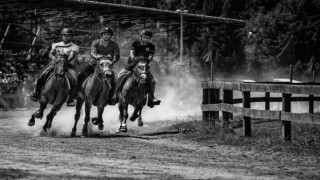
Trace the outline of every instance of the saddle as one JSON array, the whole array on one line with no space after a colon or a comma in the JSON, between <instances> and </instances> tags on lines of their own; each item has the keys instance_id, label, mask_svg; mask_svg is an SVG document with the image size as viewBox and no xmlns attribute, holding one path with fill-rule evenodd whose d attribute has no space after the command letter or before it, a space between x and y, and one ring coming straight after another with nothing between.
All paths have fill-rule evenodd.
<instances>
[{"instance_id":1,"label":"saddle","mask_svg":"<svg viewBox=\"0 0 320 180\"><path fill-rule=\"evenodd\" d=\"M119 82L120 82L118 87L118 91L119 93L122 89L126 81L131 77L132 73L133 72L130 72L126 74L121 77L120 76Z\"/></svg>"}]
</instances>

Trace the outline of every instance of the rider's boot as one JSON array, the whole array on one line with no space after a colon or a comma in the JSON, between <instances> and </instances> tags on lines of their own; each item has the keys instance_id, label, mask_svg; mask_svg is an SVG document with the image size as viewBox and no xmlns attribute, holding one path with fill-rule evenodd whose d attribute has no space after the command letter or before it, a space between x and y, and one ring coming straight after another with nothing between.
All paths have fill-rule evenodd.
<instances>
[{"instance_id":1,"label":"rider's boot","mask_svg":"<svg viewBox=\"0 0 320 180\"><path fill-rule=\"evenodd\" d=\"M117 104L119 100L118 97L117 93L118 89L118 83L119 85L118 81L115 76L114 77L111 82L111 88L109 92L108 99L108 105L113 105Z\"/></svg>"},{"instance_id":2,"label":"rider's boot","mask_svg":"<svg viewBox=\"0 0 320 180\"><path fill-rule=\"evenodd\" d=\"M152 108L156 105L160 105L161 101L154 97L155 87L155 82L153 78L152 79L148 81L147 87L148 97L148 101L147 105L151 108Z\"/></svg>"},{"instance_id":3,"label":"rider's boot","mask_svg":"<svg viewBox=\"0 0 320 180\"><path fill-rule=\"evenodd\" d=\"M73 85L70 91L69 96L69 97L66 103L67 103L67 106L71 107L76 105L76 102L74 101L77 91L77 85Z\"/></svg>"},{"instance_id":4,"label":"rider's boot","mask_svg":"<svg viewBox=\"0 0 320 180\"><path fill-rule=\"evenodd\" d=\"M39 99L41 89L44 83L44 76L46 75L39 75L41 76L37 79L36 80L34 92L32 92L29 96L29 97L32 101L37 102Z\"/></svg>"},{"instance_id":5,"label":"rider's boot","mask_svg":"<svg viewBox=\"0 0 320 180\"><path fill-rule=\"evenodd\" d=\"M77 75L74 75L73 80L73 82L69 93L69 97L67 101L67 106L75 106L76 104L77 103L73 100L76 98L78 90L78 80L76 76Z\"/></svg>"}]
</instances>

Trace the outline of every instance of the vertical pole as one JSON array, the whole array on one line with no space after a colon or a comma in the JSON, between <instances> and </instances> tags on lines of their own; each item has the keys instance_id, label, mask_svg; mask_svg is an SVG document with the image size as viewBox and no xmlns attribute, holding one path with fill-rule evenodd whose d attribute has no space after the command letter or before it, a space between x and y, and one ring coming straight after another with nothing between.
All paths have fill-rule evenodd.
<instances>
[{"instance_id":1,"label":"vertical pole","mask_svg":"<svg viewBox=\"0 0 320 180\"><path fill-rule=\"evenodd\" d=\"M244 116L243 119L244 128L243 130L244 136L249 137L251 137L251 117ZM244 91L243 93L242 91L243 97L243 108L251 108L250 95L250 91Z\"/></svg>"},{"instance_id":2,"label":"vertical pole","mask_svg":"<svg viewBox=\"0 0 320 180\"><path fill-rule=\"evenodd\" d=\"M223 90L223 103L228 104L232 104L233 98L232 99L233 95L233 91L231 90ZM224 112L223 110L222 115L223 117L222 126L228 125L229 123L229 119L231 115L232 114L228 112Z\"/></svg>"},{"instance_id":3,"label":"vertical pole","mask_svg":"<svg viewBox=\"0 0 320 180\"><path fill-rule=\"evenodd\" d=\"M285 142L286 141L291 141L291 122L289 121L282 121L282 136ZM287 94L283 93L282 96L282 111L287 112L291 112L291 94Z\"/></svg>"},{"instance_id":4,"label":"vertical pole","mask_svg":"<svg viewBox=\"0 0 320 180\"><path fill-rule=\"evenodd\" d=\"M290 84L292 84L293 72L293 68L291 63L290 65Z\"/></svg>"},{"instance_id":5,"label":"vertical pole","mask_svg":"<svg viewBox=\"0 0 320 180\"><path fill-rule=\"evenodd\" d=\"M209 103L208 101L208 97L209 89L207 89L203 88L203 99L202 104L205 105ZM202 117L203 121L208 122L209 122L209 118L208 111L203 111L202 113Z\"/></svg>"},{"instance_id":6,"label":"vertical pole","mask_svg":"<svg viewBox=\"0 0 320 180\"><path fill-rule=\"evenodd\" d=\"M211 73L210 71L211 75L211 81L213 81L213 77L214 79L213 74L214 63L213 60L213 50L211 50L211 62L210 60L211 68Z\"/></svg>"},{"instance_id":7,"label":"vertical pole","mask_svg":"<svg viewBox=\"0 0 320 180\"><path fill-rule=\"evenodd\" d=\"M167 62L169 62L169 53L168 51L169 47L168 49L169 45L169 27L170 29L169 25L170 27L169 21L168 19L167 24L167 50L166 48L167 54L166 53L167 57Z\"/></svg>"},{"instance_id":8,"label":"vertical pole","mask_svg":"<svg viewBox=\"0 0 320 180\"><path fill-rule=\"evenodd\" d=\"M180 64L182 64L183 50L183 16L182 12L180 13L181 15L180 30Z\"/></svg>"},{"instance_id":9,"label":"vertical pole","mask_svg":"<svg viewBox=\"0 0 320 180\"><path fill-rule=\"evenodd\" d=\"M309 102L309 113L314 113L314 95L310 95L308 96ZM315 83L315 72L313 69L312 73L313 71L313 83Z\"/></svg>"},{"instance_id":10,"label":"vertical pole","mask_svg":"<svg viewBox=\"0 0 320 180\"><path fill-rule=\"evenodd\" d=\"M270 92L265 92L265 110L270 110Z\"/></svg>"}]
</instances>

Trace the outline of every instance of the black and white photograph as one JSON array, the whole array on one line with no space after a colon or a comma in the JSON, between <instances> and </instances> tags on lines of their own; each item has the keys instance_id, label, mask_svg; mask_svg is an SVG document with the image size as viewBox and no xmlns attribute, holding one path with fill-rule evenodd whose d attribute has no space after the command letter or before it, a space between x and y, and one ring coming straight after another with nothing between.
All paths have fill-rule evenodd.
<instances>
[{"instance_id":1,"label":"black and white photograph","mask_svg":"<svg viewBox=\"0 0 320 180\"><path fill-rule=\"evenodd\" d=\"M0 179L46 180L75 179L156 180L201 179L224 180L320 180L320 0L314 0L17 0L0 0Z\"/></svg>"}]
</instances>

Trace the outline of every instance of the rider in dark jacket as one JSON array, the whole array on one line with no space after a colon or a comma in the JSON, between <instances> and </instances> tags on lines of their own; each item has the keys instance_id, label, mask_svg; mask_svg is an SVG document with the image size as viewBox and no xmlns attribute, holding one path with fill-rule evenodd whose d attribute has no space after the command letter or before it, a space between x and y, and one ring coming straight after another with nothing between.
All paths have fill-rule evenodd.
<instances>
[{"instance_id":1,"label":"rider in dark jacket","mask_svg":"<svg viewBox=\"0 0 320 180\"><path fill-rule=\"evenodd\" d=\"M63 41L56 43L53 44L51 50L49 54L49 59L50 57L51 61L48 66L45 67L38 76L36 80L36 84L34 92L30 95L29 94L30 99L34 101L38 101L40 93L41 90L49 73L53 71L54 67L53 65L58 57L60 56L67 57L69 62L68 67L68 73L73 77L74 81L70 91L69 98L67 102L68 107L69 106L74 106L73 96L74 96L77 84L77 77L75 72L72 68L71 61L73 61L77 55L79 50L79 46L78 46L71 41L74 34L73 30L69 28L64 28L61 32L62 37Z\"/></svg>"},{"instance_id":2,"label":"rider in dark jacket","mask_svg":"<svg viewBox=\"0 0 320 180\"><path fill-rule=\"evenodd\" d=\"M155 46L150 41L153 35L151 31L146 30L142 30L140 34L140 40L138 41L134 41L131 46L130 54L127 65L126 64L125 68L120 71L118 80L122 79L123 76L133 71L134 68L138 62L139 57L147 58L149 63L153 60L153 58L155 51ZM152 109L155 105L159 105L161 101L154 97L155 87L155 83L156 83L153 76L150 71L148 71L147 76L147 83L148 101L147 105ZM118 87L120 83L119 81L117 83L117 92L119 91Z\"/></svg>"}]
</instances>

